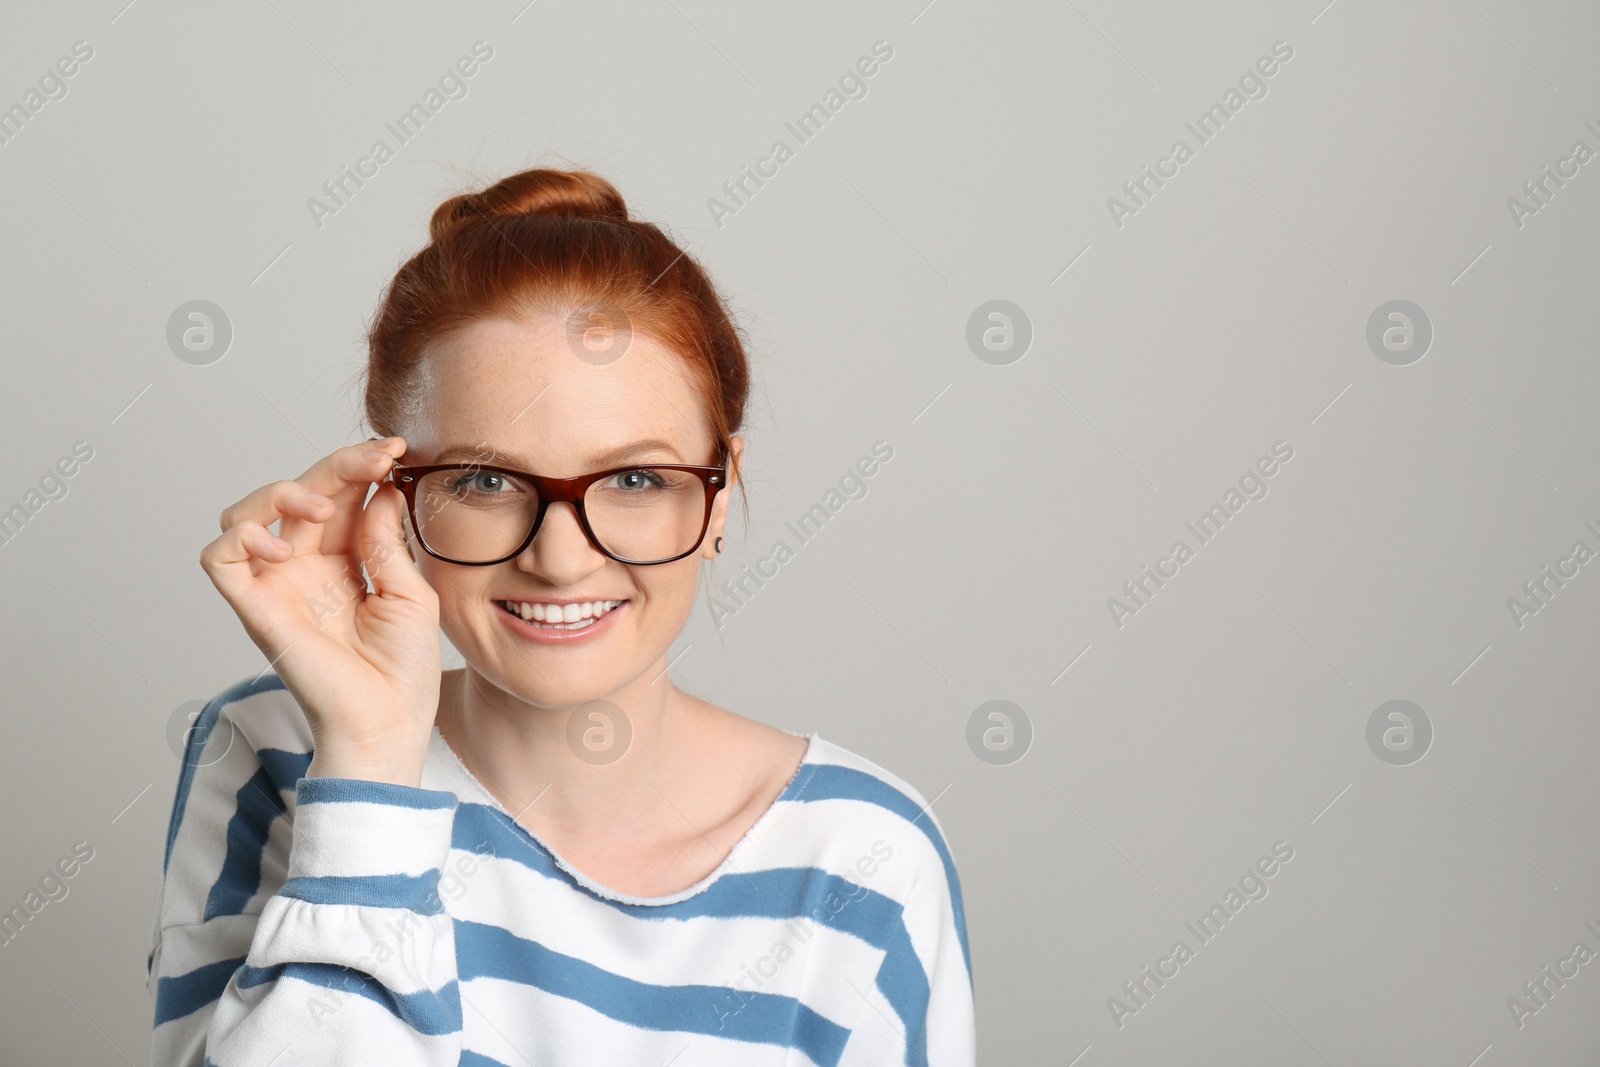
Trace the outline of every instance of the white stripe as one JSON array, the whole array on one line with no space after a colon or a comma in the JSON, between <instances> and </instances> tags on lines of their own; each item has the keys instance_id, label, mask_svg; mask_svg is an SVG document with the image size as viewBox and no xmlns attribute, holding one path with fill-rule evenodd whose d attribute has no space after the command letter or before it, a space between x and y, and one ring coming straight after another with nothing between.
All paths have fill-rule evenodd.
<instances>
[{"instance_id":1,"label":"white stripe","mask_svg":"<svg viewBox=\"0 0 1600 1067\"><path fill-rule=\"evenodd\" d=\"M313 738L303 711L287 688L258 693L227 705L224 711L229 717L237 734L245 740L253 750L276 749L293 752L308 753L313 749Z\"/></svg>"},{"instance_id":2,"label":"white stripe","mask_svg":"<svg viewBox=\"0 0 1600 1067\"><path fill-rule=\"evenodd\" d=\"M381 1064L385 1067L439 1067L457 1062L461 1034L434 1036L419 1034L385 1007L363 996L341 993L285 976L273 984L239 992L231 985L217 1009L213 1030L226 1035L220 1046L207 1050L212 1059L225 1067L259 1067L307 1064Z\"/></svg>"},{"instance_id":3,"label":"white stripe","mask_svg":"<svg viewBox=\"0 0 1600 1067\"><path fill-rule=\"evenodd\" d=\"M457 918L501 927L516 936L622 976L655 985L705 984L793 997L831 1018L851 1013L859 999L848 988L822 978L828 969L844 968L853 973L875 974L885 954L861 939L815 921L796 920L791 924L768 918L702 917L680 921L639 919L577 894L511 860L487 860L461 896L447 905ZM731 993L727 999L705 1005L706 1019L718 1019L718 1008L733 1010L746 999ZM790 956L779 964L774 948L782 942ZM820 975L817 960L827 961Z\"/></svg>"},{"instance_id":4,"label":"white stripe","mask_svg":"<svg viewBox=\"0 0 1600 1067\"><path fill-rule=\"evenodd\" d=\"M666 1065L670 1059L673 1067L814 1067L814 1060L786 1046L737 1040L724 1035L642 1029L606 1016L576 1001L520 984L481 977L463 984L463 1015L468 1035L465 1046L513 1067L525 1064L571 1064Z\"/></svg>"},{"instance_id":5,"label":"white stripe","mask_svg":"<svg viewBox=\"0 0 1600 1067\"><path fill-rule=\"evenodd\" d=\"M164 931L157 974L172 977L187 974L203 966L229 959L238 959L247 955L256 927L257 915L248 914L215 918L202 925L171 926Z\"/></svg>"},{"instance_id":6,"label":"white stripe","mask_svg":"<svg viewBox=\"0 0 1600 1067\"><path fill-rule=\"evenodd\" d=\"M457 974L452 921L449 915L422 916L407 910L336 904L315 904L276 896L268 901L260 916L257 936L248 958L249 966L270 967L293 962L325 963L352 967L374 977L388 988L400 994L440 989Z\"/></svg>"},{"instance_id":7,"label":"white stripe","mask_svg":"<svg viewBox=\"0 0 1600 1067\"><path fill-rule=\"evenodd\" d=\"M337 802L308 804L294 808L295 836L306 836L306 843L293 849L289 877L382 875L391 874L419 875L442 867L450 844L455 809L418 809L378 803Z\"/></svg>"}]
</instances>

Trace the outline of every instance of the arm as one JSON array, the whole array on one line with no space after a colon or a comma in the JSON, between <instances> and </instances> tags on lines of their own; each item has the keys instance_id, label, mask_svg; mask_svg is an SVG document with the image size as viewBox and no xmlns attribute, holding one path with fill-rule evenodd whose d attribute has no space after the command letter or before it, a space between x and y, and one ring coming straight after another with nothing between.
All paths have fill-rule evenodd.
<instances>
[{"instance_id":1,"label":"arm","mask_svg":"<svg viewBox=\"0 0 1600 1067\"><path fill-rule=\"evenodd\" d=\"M156 917L148 980L156 1001L151 1063L160 1067L245 1067L316 1062L431 1067L457 1067L462 1043L452 924L435 889L448 852L457 797L451 793L359 779L303 777L310 753L257 746L246 739L222 697L206 713L233 729L214 729L193 745L180 777Z\"/></svg>"},{"instance_id":2,"label":"arm","mask_svg":"<svg viewBox=\"0 0 1600 1067\"><path fill-rule=\"evenodd\" d=\"M928 1064L932 1067L972 1067L976 1064L975 985L967 954L964 910L952 907L951 891L959 901L961 892L958 877L952 868L949 878L930 876L926 888L930 901L923 902L925 909L934 916L935 935L927 967L930 990L927 1013L922 1028Z\"/></svg>"},{"instance_id":3,"label":"arm","mask_svg":"<svg viewBox=\"0 0 1600 1067\"><path fill-rule=\"evenodd\" d=\"M883 888L901 904L898 926L884 933L885 956L873 982L852 981L863 1000L838 1067L974 1067L976 1061L974 982L968 963L965 920L959 876L930 811L922 816L930 824L924 835L908 835L895 846L919 857L920 866L896 886Z\"/></svg>"}]
</instances>

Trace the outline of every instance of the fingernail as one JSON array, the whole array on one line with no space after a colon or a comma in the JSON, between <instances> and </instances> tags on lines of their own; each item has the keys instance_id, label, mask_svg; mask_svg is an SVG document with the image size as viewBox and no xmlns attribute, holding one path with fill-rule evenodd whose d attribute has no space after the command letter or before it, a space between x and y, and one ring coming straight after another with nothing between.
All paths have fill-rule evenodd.
<instances>
[{"instance_id":1,"label":"fingernail","mask_svg":"<svg viewBox=\"0 0 1600 1067\"><path fill-rule=\"evenodd\" d=\"M314 491L308 491L306 495L307 499L314 505L320 506L332 503L331 499L326 496Z\"/></svg>"},{"instance_id":2,"label":"fingernail","mask_svg":"<svg viewBox=\"0 0 1600 1067\"><path fill-rule=\"evenodd\" d=\"M364 452L364 457L370 461L376 462L382 460L387 460L394 461L394 456L390 453L380 449L370 449Z\"/></svg>"},{"instance_id":3,"label":"fingernail","mask_svg":"<svg viewBox=\"0 0 1600 1067\"><path fill-rule=\"evenodd\" d=\"M288 550L292 550L293 546L287 541L273 534L273 542L279 547Z\"/></svg>"}]
</instances>

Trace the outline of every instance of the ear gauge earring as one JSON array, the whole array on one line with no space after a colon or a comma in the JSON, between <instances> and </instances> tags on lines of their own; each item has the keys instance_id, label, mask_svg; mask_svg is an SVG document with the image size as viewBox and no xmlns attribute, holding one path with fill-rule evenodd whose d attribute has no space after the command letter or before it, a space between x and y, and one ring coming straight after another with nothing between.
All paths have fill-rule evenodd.
<instances>
[{"instance_id":1,"label":"ear gauge earring","mask_svg":"<svg viewBox=\"0 0 1600 1067\"><path fill-rule=\"evenodd\" d=\"M718 536L714 542L714 552L720 553L722 549L722 537Z\"/></svg>"}]
</instances>

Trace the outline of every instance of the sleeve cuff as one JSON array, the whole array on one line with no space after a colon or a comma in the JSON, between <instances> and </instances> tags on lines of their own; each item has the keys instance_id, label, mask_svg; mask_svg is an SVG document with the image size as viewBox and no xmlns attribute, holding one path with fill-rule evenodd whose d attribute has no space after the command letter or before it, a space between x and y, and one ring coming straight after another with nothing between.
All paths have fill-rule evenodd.
<instances>
[{"instance_id":1,"label":"sleeve cuff","mask_svg":"<svg viewBox=\"0 0 1600 1067\"><path fill-rule=\"evenodd\" d=\"M306 777L298 780L285 894L314 902L408 906L427 897L448 856L458 799L455 793L356 779Z\"/></svg>"}]
</instances>

